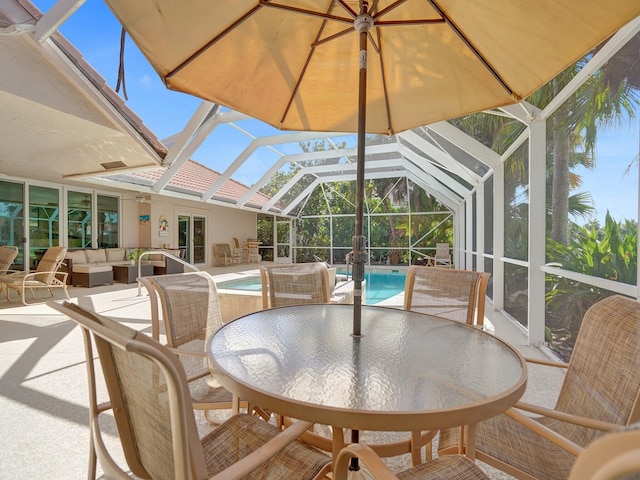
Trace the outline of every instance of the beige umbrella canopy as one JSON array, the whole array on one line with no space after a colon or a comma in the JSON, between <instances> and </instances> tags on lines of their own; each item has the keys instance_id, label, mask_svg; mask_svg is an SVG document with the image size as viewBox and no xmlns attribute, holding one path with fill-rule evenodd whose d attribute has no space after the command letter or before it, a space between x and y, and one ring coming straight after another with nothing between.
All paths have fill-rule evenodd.
<instances>
[{"instance_id":1,"label":"beige umbrella canopy","mask_svg":"<svg viewBox=\"0 0 640 480\"><path fill-rule=\"evenodd\" d=\"M640 1L632 0L351 0L105 0L169 89L186 92L258 118L280 129L298 130L358 132L355 233L353 242L354 312L354 335L360 335L361 289L366 261L363 219L365 133L390 134L430 123L522 100L640 13Z\"/></svg>"},{"instance_id":2,"label":"beige umbrella canopy","mask_svg":"<svg viewBox=\"0 0 640 480\"><path fill-rule=\"evenodd\" d=\"M369 32L366 132L390 134L429 123L520 101L640 13L638 0L472 0L370 0L368 9L374 23ZM247 114L282 129L357 132L358 126L357 107L359 48L353 20L360 11L360 1L332 0L180 0L106 0L131 36L170 89L186 92Z\"/></svg>"}]
</instances>

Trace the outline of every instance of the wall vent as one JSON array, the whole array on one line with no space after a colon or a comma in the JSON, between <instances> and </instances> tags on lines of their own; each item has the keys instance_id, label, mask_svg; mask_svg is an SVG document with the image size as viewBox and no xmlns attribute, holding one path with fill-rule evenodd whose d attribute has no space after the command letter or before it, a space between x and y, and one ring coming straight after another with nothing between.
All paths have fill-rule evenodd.
<instances>
[{"instance_id":1,"label":"wall vent","mask_svg":"<svg viewBox=\"0 0 640 480\"><path fill-rule=\"evenodd\" d=\"M120 161L113 161L115 162L111 162L101 163L101 165L104 169L108 170L112 169L123 168L127 166L124 162Z\"/></svg>"}]
</instances>

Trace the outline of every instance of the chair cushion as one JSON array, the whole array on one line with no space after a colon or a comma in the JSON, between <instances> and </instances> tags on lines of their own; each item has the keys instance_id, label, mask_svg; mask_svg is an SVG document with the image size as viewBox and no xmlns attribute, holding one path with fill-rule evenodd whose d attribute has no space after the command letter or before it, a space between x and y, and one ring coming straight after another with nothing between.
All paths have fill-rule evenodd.
<instances>
[{"instance_id":1,"label":"chair cushion","mask_svg":"<svg viewBox=\"0 0 640 480\"><path fill-rule=\"evenodd\" d=\"M85 254L85 250L74 250L72 251L68 251L66 254L66 258L72 260L73 264L74 265L87 263L87 259Z\"/></svg>"},{"instance_id":2,"label":"chair cushion","mask_svg":"<svg viewBox=\"0 0 640 480\"><path fill-rule=\"evenodd\" d=\"M77 265L74 263L72 271L75 273L92 273L105 272L112 271L112 265L83 264Z\"/></svg>"},{"instance_id":3,"label":"chair cushion","mask_svg":"<svg viewBox=\"0 0 640 480\"><path fill-rule=\"evenodd\" d=\"M116 261L123 262L125 259L125 249L123 248L108 248L110 249L106 249L106 261L111 262L118 262Z\"/></svg>"},{"instance_id":4,"label":"chair cushion","mask_svg":"<svg viewBox=\"0 0 640 480\"><path fill-rule=\"evenodd\" d=\"M164 258L165 257L161 254L150 254L149 256L149 260L153 262L154 261L162 261Z\"/></svg>"},{"instance_id":5,"label":"chair cushion","mask_svg":"<svg viewBox=\"0 0 640 480\"><path fill-rule=\"evenodd\" d=\"M87 259L87 263L98 263L107 261L106 253L105 249L96 249L94 250L86 250L85 253Z\"/></svg>"}]
</instances>

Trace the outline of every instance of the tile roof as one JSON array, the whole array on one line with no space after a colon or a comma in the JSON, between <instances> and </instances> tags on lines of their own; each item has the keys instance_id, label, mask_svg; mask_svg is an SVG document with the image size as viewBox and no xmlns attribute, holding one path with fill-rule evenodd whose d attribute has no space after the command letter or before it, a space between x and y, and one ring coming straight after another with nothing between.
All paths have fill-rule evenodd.
<instances>
[{"instance_id":1,"label":"tile roof","mask_svg":"<svg viewBox=\"0 0 640 480\"><path fill-rule=\"evenodd\" d=\"M173 187L193 192L204 193L220 178L221 174L193 160L189 159L183 164L169 182L168 187ZM214 198L225 200L238 200L244 196L249 189L248 186L229 178L215 194ZM159 180L165 172L164 168L150 170L130 173L129 176L149 181L154 183ZM264 206L270 198L261 193L256 193L250 199L248 203L259 206Z\"/></svg>"}]
</instances>

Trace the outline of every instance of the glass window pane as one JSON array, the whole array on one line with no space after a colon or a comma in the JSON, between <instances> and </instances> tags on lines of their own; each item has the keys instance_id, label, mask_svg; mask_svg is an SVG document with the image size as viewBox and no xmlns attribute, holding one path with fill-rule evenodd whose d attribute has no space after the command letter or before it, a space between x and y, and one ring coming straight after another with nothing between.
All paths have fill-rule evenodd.
<instances>
[{"instance_id":1,"label":"glass window pane","mask_svg":"<svg viewBox=\"0 0 640 480\"><path fill-rule=\"evenodd\" d=\"M59 204L59 193L58 189L36 186L29 186L29 208L30 212L29 227L30 260L32 265L36 264L44 254L49 247L59 245L59 223L60 219Z\"/></svg>"},{"instance_id":2,"label":"glass window pane","mask_svg":"<svg viewBox=\"0 0 640 480\"><path fill-rule=\"evenodd\" d=\"M68 194L68 248L71 250L75 249L92 248L92 243L91 218L92 195L88 193L69 191Z\"/></svg>"},{"instance_id":3,"label":"glass window pane","mask_svg":"<svg viewBox=\"0 0 640 480\"><path fill-rule=\"evenodd\" d=\"M101 195L97 195L97 207L98 231L99 235L98 240L98 247L103 248L111 248L118 247L119 243L119 203L117 197Z\"/></svg>"},{"instance_id":4,"label":"glass window pane","mask_svg":"<svg viewBox=\"0 0 640 480\"><path fill-rule=\"evenodd\" d=\"M24 227L23 224L24 213L23 192L23 184L4 181L0 181L0 245L18 246L20 250L18 255L13 264L16 269L24 269L23 244Z\"/></svg>"}]
</instances>

